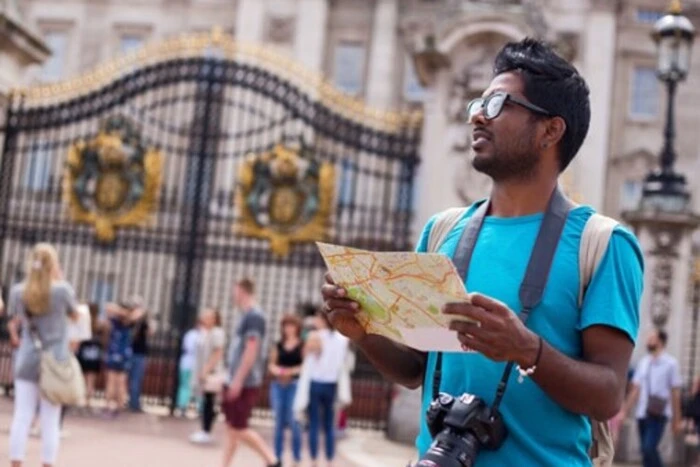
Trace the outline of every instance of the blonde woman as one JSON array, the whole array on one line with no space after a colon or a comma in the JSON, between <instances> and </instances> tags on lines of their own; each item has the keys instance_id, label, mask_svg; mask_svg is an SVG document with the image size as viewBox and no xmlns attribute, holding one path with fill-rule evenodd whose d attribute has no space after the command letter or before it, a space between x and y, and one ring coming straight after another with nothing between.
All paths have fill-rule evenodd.
<instances>
[{"instance_id":1,"label":"blonde woman","mask_svg":"<svg viewBox=\"0 0 700 467\"><path fill-rule=\"evenodd\" d=\"M39 388L40 352L34 342L34 337L38 338L44 351L52 351L57 360L70 358L66 316L75 321L78 317L77 310L78 305L72 286L63 280L56 250L50 244L40 243L33 248L28 259L26 280L13 286L9 294L8 309L13 319L9 328L11 340L18 343L14 371L15 404L10 436L10 458L12 467L21 467L24 458L32 421L38 405L41 428L41 458L44 467L55 465L59 444L59 429L61 406L53 404L41 396ZM17 327L21 322L22 334L18 336Z\"/></svg>"}]
</instances>

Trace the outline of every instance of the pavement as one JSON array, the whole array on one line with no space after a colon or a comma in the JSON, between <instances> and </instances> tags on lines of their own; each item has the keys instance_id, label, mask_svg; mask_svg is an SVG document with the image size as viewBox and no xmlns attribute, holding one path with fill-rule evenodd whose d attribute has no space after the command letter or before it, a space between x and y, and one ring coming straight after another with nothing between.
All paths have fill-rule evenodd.
<instances>
[{"instance_id":1,"label":"pavement","mask_svg":"<svg viewBox=\"0 0 700 467\"><path fill-rule=\"evenodd\" d=\"M174 418L156 410L141 414L124 413L115 419L106 419L98 415L88 415L69 412L64 421L65 436L61 440L59 459L55 467L141 467L151 465L165 465L169 467L222 467L220 458L225 427L221 421L217 422L213 431L215 443L208 446L197 446L189 443L188 436L198 429L197 419ZM332 467L406 467L410 461L415 461L416 457L413 447L387 440L382 432L349 429L345 436L338 441L336 458ZM0 398L0 466L9 465L7 453L8 438L12 415L12 400L7 398ZM230 467L264 467L264 462L245 446L241 446ZM25 467L39 466L40 439L32 437L29 442ZM272 437L272 420L254 417L252 424L270 444ZM308 454L305 448L301 467L311 466ZM286 467L292 465L288 451L282 464ZM327 467L322 461L318 467ZM614 467L623 467L622 463Z\"/></svg>"},{"instance_id":2,"label":"pavement","mask_svg":"<svg viewBox=\"0 0 700 467\"><path fill-rule=\"evenodd\" d=\"M64 428L66 435L61 441L60 453L56 467L141 467L149 465L166 465L170 467L221 467L220 458L224 433L224 424L218 421L214 430L215 444L203 447L190 444L187 437L199 427L196 420L169 417L164 414L152 411L144 414L123 414L115 419L106 419L98 415L85 415L69 412L65 419ZM338 441L337 456L332 467L405 467L407 462L415 458L412 447L388 441L381 432L349 430L345 437ZM0 403L0 465L9 465L7 452L9 429L12 416L12 403L11 399L1 398ZM247 447L241 445L231 467L264 467L264 463ZM40 465L40 442L38 438L30 438L25 465L31 467ZM254 419L252 424L270 444L272 435L272 425L270 420ZM304 452L301 467L311 466L308 453ZM291 459L285 458L283 466L291 466ZM326 467L325 463L321 462L318 467Z\"/></svg>"}]
</instances>

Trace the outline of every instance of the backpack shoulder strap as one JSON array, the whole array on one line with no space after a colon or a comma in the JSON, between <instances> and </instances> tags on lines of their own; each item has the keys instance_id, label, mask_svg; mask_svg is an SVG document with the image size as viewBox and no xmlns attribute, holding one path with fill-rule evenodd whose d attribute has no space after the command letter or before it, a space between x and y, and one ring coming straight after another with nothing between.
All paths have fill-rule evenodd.
<instances>
[{"instance_id":1,"label":"backpack shoulder strap","mask_svg":"<svg viewBox=\"0 0 700 467\"><path fill-rule=\"evenodd\" d=\"M580 282L578 298L579 310L582 306L585 293L590 282L607 249L612 233L619 222L614 219L594 212L587 221L582 234L579 252L579 266ZM592 434L592 442L589 454L596 467L608 467L612 465L615 450L608 422L590 419Z\"/></svg>"},{"instance_id":2,"label":"backpack shoulder strap","mask_svg":"<svg viewBox=\"0 0 700 467\"><path fill-rule=\"evenodd\" d=\"M593 213L586 223L582 233L579 254L579 271L580 283L578 297L578 302L579 308L582 306L585 293L594 273L602 259L607 249L612 233L619 222L609 217L597 213Z\"/></svg>"},{"instance_id":3,"label":"backpack shoulder strap","mask_svg":"<svg viewBox=\"0 0 700 467\"><path fill-rule=\"evenodd\" d=\"M438 214L429 233L427 252L436 252L442 244L447 236L449 234L464 215L469 208L467 207L457 207L453 208L450 208Z\"/></svg>"}]
</instances>

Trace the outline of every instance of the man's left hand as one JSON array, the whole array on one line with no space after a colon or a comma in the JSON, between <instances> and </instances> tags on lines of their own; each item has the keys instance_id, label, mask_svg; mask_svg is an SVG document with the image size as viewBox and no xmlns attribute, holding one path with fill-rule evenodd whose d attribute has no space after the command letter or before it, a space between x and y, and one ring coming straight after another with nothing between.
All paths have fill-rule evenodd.
<instances>
[{"instance_id":1,"label":"man's left hand","mask_svg":"<svg viewBox=\"0 0 700 467\"><path fill-rule=\"evenodd\" d=\"M242 384L234 381L235 382L232 382L228 389L227 393L228 399L232 401L238 399L242 391Z\"/></svg>"},{"instance_id":2,"label":"man's left hand","mask_svg":"<svg viewBox=\"0 0 700 467\"><path fill-rule=\"evenodd\" d=\"M447 315L469 318L477 322L470 322L462 320L454 320L450 322L450 329L457 332L457 337L465 350L472 349L481 353L491 360L498 361L514 361L524 368L531 367L535 363L539 346L539 338L523 324L519 317L504 304L499 301L483 295L472 293L470 303L449 303L443 309L443 313Z\"/></svg>"},{"instance_id":3,"label":"man's left hand","mask_svg":"<svg viewBox=\"0 0 700 467\"><path fill-rule=\"evenodd\" d=\"M679 435L683 433L684 432L684 428L683 423L681 419L674 419L672 428L675 435Z\"/></svg>"}]
</instances>

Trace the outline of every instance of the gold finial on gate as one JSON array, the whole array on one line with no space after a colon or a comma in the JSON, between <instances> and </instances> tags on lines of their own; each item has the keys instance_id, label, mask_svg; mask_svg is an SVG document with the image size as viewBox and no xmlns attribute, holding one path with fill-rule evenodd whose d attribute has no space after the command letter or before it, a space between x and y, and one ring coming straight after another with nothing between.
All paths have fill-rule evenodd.
<instances>
[{"instance_id":1,"label":"gold finial on gate","mask_svg":"<svg viewBox=\"0 0 700 467\"><path fill-rule=\"evenodd\" d=\"M211 32L211 41L212 43L217 45L221 43L223 39L224 34L223 29L220 25L216 25L212 27Z\"/></svg>"},{"instance_id":2,"label":"gold finial on gate","mask_svg":"<svg viewBox=\"0 0 700 467\"><path fill-rule=\"evenodd\" d=\"M681 0L671 0L668 10L668 13L671 14L677 15L681 14L682 10Z\"/></svg>"}]
</instances>

